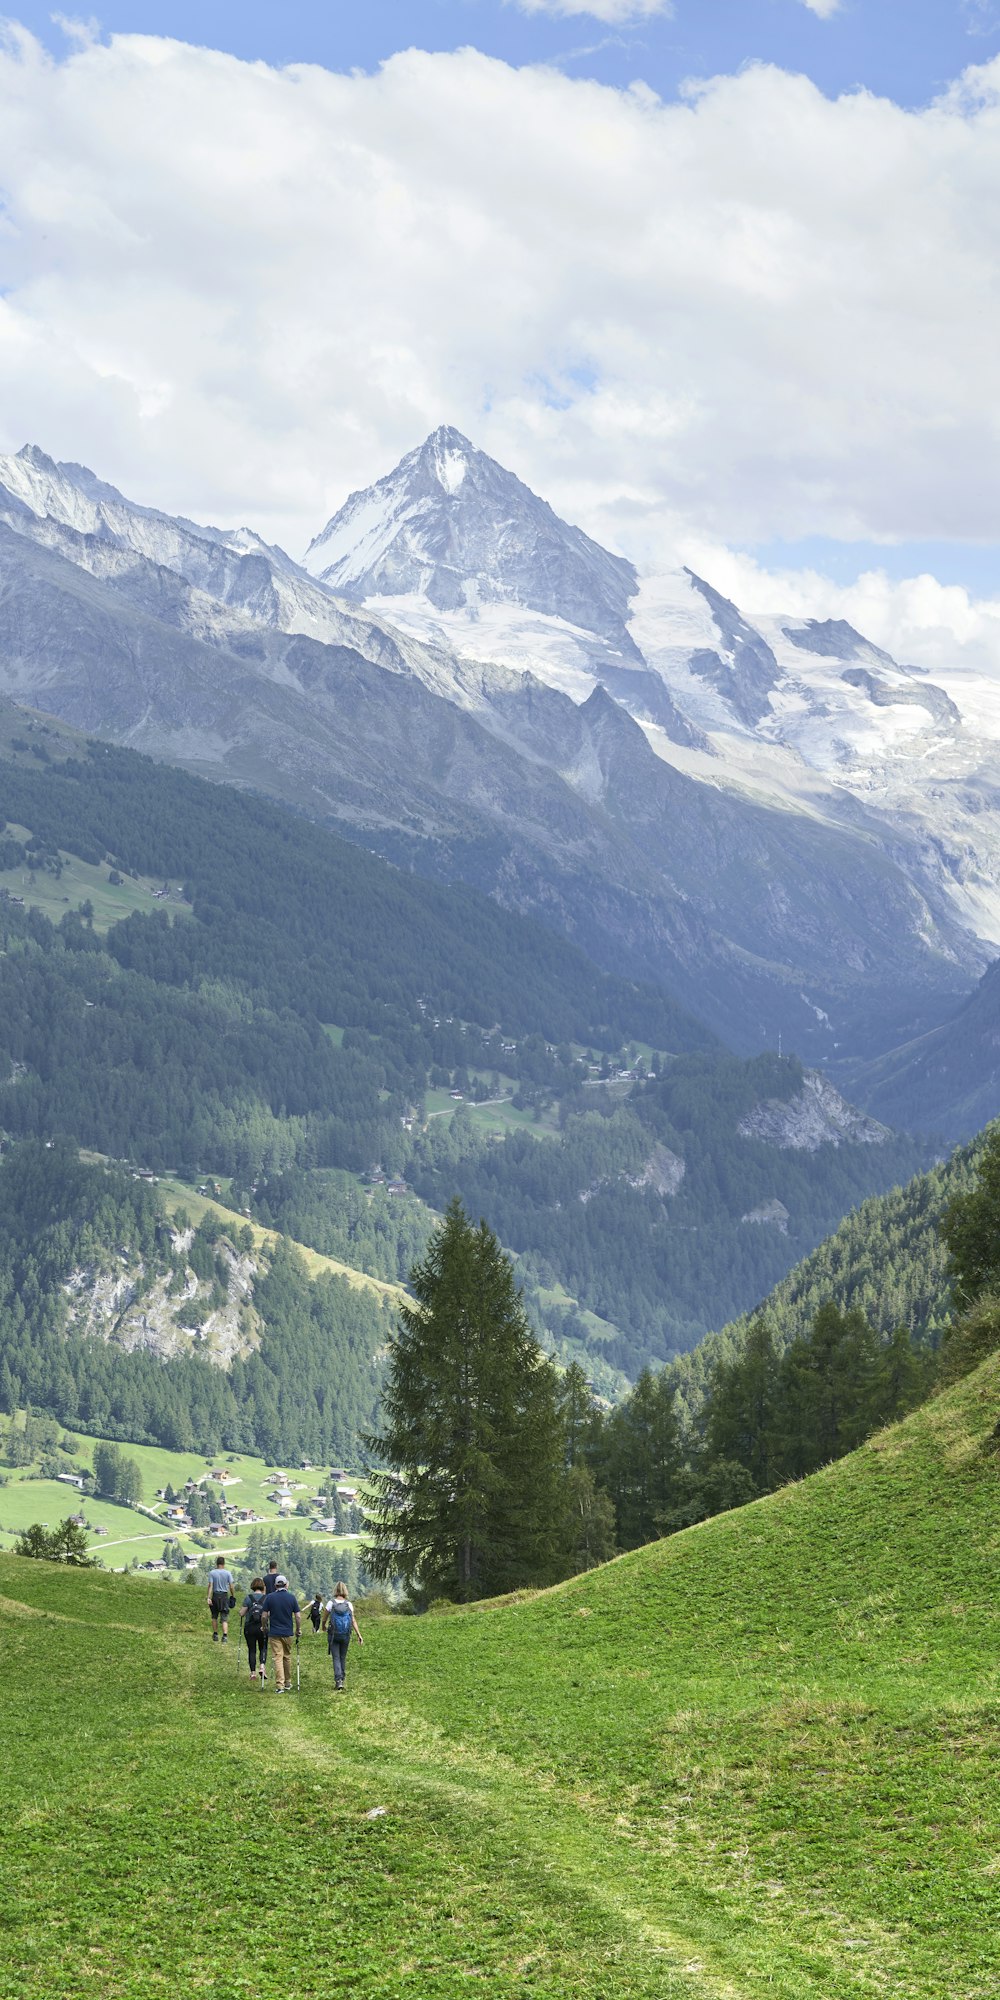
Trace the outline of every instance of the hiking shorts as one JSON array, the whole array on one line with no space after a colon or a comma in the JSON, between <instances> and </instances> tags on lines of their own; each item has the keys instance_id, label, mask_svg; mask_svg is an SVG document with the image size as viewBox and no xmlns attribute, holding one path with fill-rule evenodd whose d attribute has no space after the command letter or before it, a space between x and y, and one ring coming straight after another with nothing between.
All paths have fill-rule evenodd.
<instances>
[{"instance_id":1,"label":"hiking shorts","mask_svg":"<svg viewBox=\"0 0 1000 2000\"><path fill-rule=\"evenodd\" d=\"M229 1593L222 1596L213 1595L210 1608L210 1615L214 1623L217 1619L222 1618L228 1619L230 1611Z\"/></svg>"}]
</instances>

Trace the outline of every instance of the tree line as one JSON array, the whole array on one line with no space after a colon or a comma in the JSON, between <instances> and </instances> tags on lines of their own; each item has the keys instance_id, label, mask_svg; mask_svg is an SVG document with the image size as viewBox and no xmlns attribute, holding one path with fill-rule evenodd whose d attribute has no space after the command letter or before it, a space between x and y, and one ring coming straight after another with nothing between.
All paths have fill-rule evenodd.
<instances>
[{"instance_id":1,"label":"tree line","mask_svg":"<svg viewBox=\"0 0 1000 2000\"><path fill-rule=\"evenodd\" d=\"M457 1197L412 1276L414 1303L404 1309L389 1362L380 1429L368 1439L387 1467L374 1470L365 1562L375 1578L401 1579L421 1604L438 1596L459 1601L544 1584L769 1493L836 1460L1000 1348L1000 1132L998 1125L980 1143L974 1177L950 1197L938 1221L956 1308L939 1351L902 1324L880 1333L859 1307L827 1299L783 1346L764 1313L751 1319L737 1348L713 1359L694 1422L685 1423L671 1372L644 1370L631 1394L617 1408L600 1407L578 1363L559 1376L533 1340L510 1264L485 1222L474 1229Z\"/></svg>"}]
</instances>

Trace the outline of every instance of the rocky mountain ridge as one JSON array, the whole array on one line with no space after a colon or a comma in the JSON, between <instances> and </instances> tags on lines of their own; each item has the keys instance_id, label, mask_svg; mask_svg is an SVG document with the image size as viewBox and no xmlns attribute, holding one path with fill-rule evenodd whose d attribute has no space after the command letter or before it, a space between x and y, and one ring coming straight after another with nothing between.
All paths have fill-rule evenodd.
<instances>
[{"instance_id":1,"label":"rocky mountain ridge","mask_svg":"<svg viewBox=\"0 0 1000 2000\"><path fill-rule=\"evenodd\" d=\"M342 567L365 512L357 495L312 548L313 576L245 529L225 532L134 505L82 467L60 465L32 447L0 463L0 693L208 776L271 793L422 873L467 880L574 937L598 962L664 984L735 1046L749 1051L784 1039L815 1060L870 1054L935 1026L964 995L990 959L941 853L918 869L905 821L889 844L877 816L842 787L804 804L738 781L717 750L720 712L757 758L783 680L780 647L689 572L659 585L659 650L647 642L653 600L628 563L601 550L456 433L437 433L402 465L395 513L382 496L378 545L361 537L351 575ZM356 592L375 579L382 593L364 603L335 594L323 578L339 566L339 580ZM884 678L890 670L867 654L853 666ZM462 576L462 608L440 609L429 596L454 598Z\"/></svg>"}]
</instances>

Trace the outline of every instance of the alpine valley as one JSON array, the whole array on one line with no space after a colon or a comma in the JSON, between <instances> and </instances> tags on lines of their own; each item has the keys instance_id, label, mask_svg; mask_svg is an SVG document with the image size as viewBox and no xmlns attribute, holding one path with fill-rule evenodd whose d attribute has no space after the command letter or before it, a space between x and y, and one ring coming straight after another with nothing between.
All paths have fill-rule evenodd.
<instances>
[{"instance_id":1,"label":"alpine valley","mask_svg":"<svg viewBox=\"0 0 1000 2000\"><path fill-rule=\"evenodd\" d=\"M455 431L439 430L376 486L349 499L296 562L246 529L221 531L129 502L90 472L27 447L0 466L0 1403L28 1402L101 1433L280 1453L339 1454L370 1420L398 1288L455 1192L512 1251L538 1332L609 1395L751 1309L860 1202L901 1182L1000 1109L996 796L1000 718L984 689L896 664L847 626L750 621L692 572L642 580ZM348 1391L329 1408L331 1369Z\"/></svg>"}]
</instances>

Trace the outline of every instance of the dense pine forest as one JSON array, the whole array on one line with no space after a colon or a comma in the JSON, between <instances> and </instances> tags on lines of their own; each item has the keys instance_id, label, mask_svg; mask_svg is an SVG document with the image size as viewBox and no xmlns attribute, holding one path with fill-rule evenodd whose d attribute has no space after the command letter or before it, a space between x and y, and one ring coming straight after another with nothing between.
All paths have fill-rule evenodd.
<instances>
[{"instance_id":1,"label":"dense pine forest","mask_svg":"<svg viewBox=\"0 0 1000 2000\"><path fill-rule=\"evenodd\" d=\"M225 1178L234 1204L297 1239L382 1277L402 1280L453 1193L490 1221L517 1262L536 1324L564 1355L585 1357L603 1387L617 1388L755 1302L863 1196L913 1172L923 1155L908 1139L798 1151L738 1134L739 1120L759 1102L787 1103L802 1087L795 1059L735 1060L665 995L600 973L574 948L471 891L421 882L282 809L106 746L75 746L37 722L0 765L0 833L16 859L7 883L61 885L67 856L101 869L109 881L161 883L164 900L103 926L69 892L62 917L33 908L30 886L0 899L0 1125L12 1141L62 1139L146 1169ZM477 1107L497 1097L510 1107L510 1129L489 1129ZM427 1114L432 1092L443 1094L448 1113Z\"/></svg>"}]
</instances>

